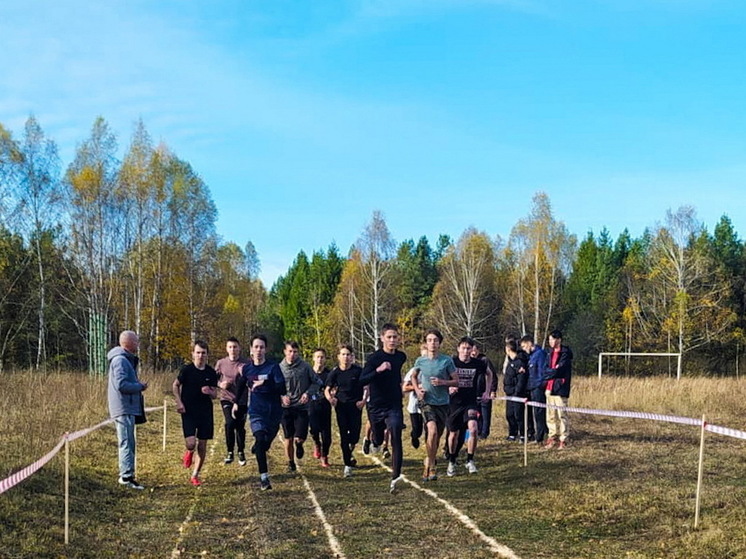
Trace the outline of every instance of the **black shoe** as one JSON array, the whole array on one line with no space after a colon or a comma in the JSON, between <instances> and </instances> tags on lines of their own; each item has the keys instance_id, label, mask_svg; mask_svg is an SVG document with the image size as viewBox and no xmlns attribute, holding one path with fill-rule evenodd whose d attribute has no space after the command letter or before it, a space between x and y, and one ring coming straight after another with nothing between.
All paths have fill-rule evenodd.
<instances>
[{"instance_id":1,"label":"black shoe","mask_svg":"<svg viewBox=\"0 0 746 559\"><path fill-rule=\"evenodd\" d=\"M388 447L384 447L383 450L382 455L384 459L387 459L391 457L391 454Z\"/></svg>"},{"instance_id":2,"label":"black shoe","mask_svg":"<svg viewBox=\"0 0 746 559\"><path fill-rule=\"evenodd\" d=\"M289 462L288 465L287 471L290 473L295 472L297 471L297 467L295 463L295 462Z\"/></svg>"},{"instance_id":3,"label":"black shoe","mask_svg":"<svg viewBox=\"0 0 746 559\"><path fill-rule=\"evenodd\" d=\"M227 456L224 458L223 463L227 465L227 464L231 464L234 460L234 453L232 452L228 452Z\"/></svg>"},{"instance_id":4,"label":"black shoe","mask_svg":"<svg viewBox=\"0 0 746 559\"><path fill-rule=\"evenodd\" d=\"M412 438L411 443L413 448L418 449L420 445L420 441L419 438Z\"/></svg>"},{"instance_id":5,"label":"black shoe","mask_svg":"<svg viewBox=\"0 0 746 559\"><path fill-rule=\"evenodd\" d=\"M533 442L535 439L535 435L533 434L529 434L528 436L528 440L529 442Z\"/></svg>"},{"instance_id":6,"label":"black shoe","mask_svg":"<svg viewBox=\"0 0 746 559\"><path fill-rule=\"evenodd\" d=\"M145 486L143 486L136 481L134 477L119 477L118 483L132 489L139 490L143 490Z\"/></svg>"},{"instance_id":7,"label":"black shoe","mask_svg":"<svg viewBox=\"0 0 746 559\"><path fill-rule=\"evenodd\" d=\"M371 443L369 439L365 439L363 445L363 452L365 455L369 455L370 453L370 449Z\"/></svg>"},{"instance_id":8,"label":"black shoe","mask_svg":"<svg viewBox=\"0 0 746 559\"><path fill-rule=\"evenodd\" d=\"M240 466L242 466L246 465L246 458L244 452L238 452L238 462Z\"/></svg>"},{"instance_id":9,"label":"black shoe","mask_svg":"<svg viewBox=\"0 0 746 559\"><path fill-rule=\"evenodd\" d=\"M510 435L506 437L507 442L508 441L513 442L517 440L515 436L511 435Z\"/></svg>"},{"instance_id":10,"label":"black shoe","mask_svg":"<svg viewBox=\"0 0 746 559\"><path fill-rule=\"evenodd\" d=\"M261 477L260 482L260 490L263 491L271 490L272 486L268 477L266 479Z\"/></svg>"},{"instance_id":11,"label":"black shoe","mask_svg":"<svg viewBox=\"0 0 746 559\"><path fill-rule=\"evenodd\" d=\"M298 459L302 459L304 455L304 451L303 442L296 442L295 444L296 456Z\"/></svg>"},{"instance_id":12,"label":"black shoe","mask_svg":"<svg viewBox=\"0 0 746 559\"><path fill-rule=\"evenodd\" d=\"M357 460L354 458L352 458L349 463L350 468L351 467L353 467L357 466Z\"/></svg>"},{"instance_id":13,"label":"black shoe","mask_svg":"<svg viewBox=\"0 0 746 559\"><path fill-rule=\"evenodd\" d=\"M253 444L250 449L251 454L256 454L256 444Z\"/></svg>"}]
</instances>

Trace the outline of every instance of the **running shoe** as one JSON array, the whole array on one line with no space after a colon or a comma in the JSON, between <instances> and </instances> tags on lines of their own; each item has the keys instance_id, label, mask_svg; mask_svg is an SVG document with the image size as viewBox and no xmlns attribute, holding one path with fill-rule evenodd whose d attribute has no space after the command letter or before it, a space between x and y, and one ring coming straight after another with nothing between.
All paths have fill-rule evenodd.
<instances>
[{"instance_id":1,"label":"running shoe","mask_svg":"<svg viewBox=\"0 0 746 559\"><path fill-rule=\"evenodd\" d=\"M244 452L241 452L241 450L238 454L238 464L241 466L245 466L247 462Z\"/></svg>"},{"instance_id":2,"label":"running shoe","mask_svg":"<svg viewBox=\"0 0 746 559\"><path fill-rule=\"evenodd\" d=\"M227 464L231 464L234 460L234 454L233 452L229 452L226 457L225 459L224 457L223 463L227 465Z\"/></svg>"},{"instance_id":3,"label":"running shoe","mask_svg":"<svg viewBox=\"0 0 746 559\"><path fill-rule=\"evenodd\" d=\"M196 476L192 476L190 479L191 484L196 487L200 487L201 486L201 482L199 478Z\"/></svg>"},{"instance_id":4,"label":"running shoe","mask_svg":"<svg viewBox=\"0 0 746 559\"><path fill-rule=\"evenodd\" d=\"M429 480L429 469L427 465L427 463L424 468L422 478L422 482L428 482Z\"/></svg>"},{"instance_id":5,"label":"running shoe","mask_svg":"<svg viewBox=\"0 0 746 559\"><path fill-rule=\"evenodd\" d=\"M473 460L471 460L466 462L465 466L467 470L470 474L473 474L478 472L478 470Z\"/></svg>"},{"instance_id":6,"label":"running shoe","mask_svg":"<svg viewBox=\"0 0 746 559\"><path fill-rule=\"evenodd\" d=\"M270 482L269 477L265 478L260 478L260 490L263 491L271 490L272 486Z\"/></svg>"},{"instance_id":7,"label":"running shoe","mask_svg":"<svg viewBox=\"0 0 746 559\"><path fill-rule=\"evenodd\" d=\"M134 477L119 477L118 483L132 489L138 490L142 490L145 488L135 480Z\"/></svg>"},{"instance_id":8,"label":"running shoe","mask_svg":"<svg viewBox=\"0 0 746 559\"><path fill-rule=\"evenodd\" d=\"M506 440L512 442L516 441L518 439L515 436L511 435L510 435L506 437Z\"/></svg>"},{"instance_id":9,"label":"running shoe","mask_svg":"<svg viewBox=\"0 0 746 559\"><path fill-rule=\"evenodd\" d=\"M343 477L347 478L352 476L352 468L349 466L345 466L344 469L343 473Z\"/></svg>"},{"instance_id":10,"label":"running shoe","mask_svg":"<svg viewBox=\"0 0 746 559\"><path fill-rule=\"evenodd\" d=\"M287 471L290 473L295 472L297 471L297 467L295 463L296 462L289 462L288 464Z\"/></svg>"},{"instance_id":11,"label":"running shoe","mask_svg":"<svg viewBox=\"0 0 746 559\"><path fill-rule=\"evenodd\" d=\"M545 449L550 449L554 447L556 442L554 438L548 438L544 446Z\"/></svg>"},{"instance_id":12,"label":"running shoe","mask_svg":"<svg viewBox=\"0 0 746 559\"><path fill-rule=\"evenodd\" d=\"M566 448L566 441L560 441L558 446L558 450L562 450Z\"/></svg>"},{"instance_id":13,"label":"running shoe","mask_svg":"<svg viewBox=\"0 0 746 559\"><path fill-rule=\"evenodd\" d=\"M436 481L438 478L438 474L437 476L436 470L432 469L433 470L430 470L428 477L428 481Z\"/></svg>"},{"instance_id":14,"label":"running shoe","mask_svg":"<svg viewBox=\"0 0 746 559\"><path fill-rule=\"evenodd\" d=\"M184 467L187 468L191 467L192 464L194 451L186 450L183 456L182 462Z\"/></svg>"},{"instance_id":15,"label":"running shoe","mask_svg":"<svg viewBox=\"0 0 746 559\"><path fill-rule=\"evenodd\" d=\"M296 456L298 459L302 459L304 456L304 451L303 442L296 442L295 444Z\"/></svg>"},{"instance_id":16,"label":"running shoe","mask_svg":"<svg viewBox=\"0 0 746 559\"><path fill-rule=\"evenodd\" d=\"M317 459L321 458L321 450L319 445L317 444L314 445L313 457Z\"/></svg>"},{"instance_id":17,"label":"running shoe","mask_svg":"<svg viewBox=\"0 0 746 559\"><path fill-rule=\"evenodd\" d=\"M365 439L363 445L363 453L366 455L370 454L370 451L371 443L369 439Z\"/></svg>"},{"instance_id":18,"label":"running shoe","mask_svg":"<svg viewBox=\"0 0 746 559\"><path fill-rule=\"evenodd\" d=\"M320 462L321 467L325 468L329 468L330 466L328 459L328 457L321 457Z\"/></svg>"},{"instance_id":19,"label":"running shoe","mask_svg":"<svg viewBox=\"0 0 746 559\"><path fill-rule=\"evenodd\" d=\"M452 477L456 475L456 465L453 461L448 463L447 472L447 476Z\"/></svg>"},{"instance_id":20,"label":"running shoe","mask_svg":"<svg viewBox=\"0 0 746 559\"><path fill-rule=\"evenodd\" d=\"M418 449L420 445L420 441L419 438L412 438L411 443L413 448Z\"/></svg>"},{"instance_id":21,"label":"running shoe","mask_svg":"<svg viewBox=\"0 0 746 559\"><path fill-rule=\"evenodd\" d=\"M397 483L402 480L402 476L401 475L391 480L389 488L389 492L392 494L396 493L397 489Z\"/></svg>"},{"instance_id":22,"label":"running shoe","mask_svg":"<svg viewBox=\"0 0 746 559\"><path fill-rule=\"evenodd\" d=\"M355 467L357 466L357 460L355 458L351 458L350 461L350 466Z\"/></svg>"},{"instance_id":23,"label":"running shoe","mask_svg":"<svg viewBox=\"0 0 746 559\"><path fill-rule=\"evenodd\" d=\"M391 457L391 454L388 447L386 446L383 447L382 455L384 459L387 459Z\"/></svg>"}]
</instances>

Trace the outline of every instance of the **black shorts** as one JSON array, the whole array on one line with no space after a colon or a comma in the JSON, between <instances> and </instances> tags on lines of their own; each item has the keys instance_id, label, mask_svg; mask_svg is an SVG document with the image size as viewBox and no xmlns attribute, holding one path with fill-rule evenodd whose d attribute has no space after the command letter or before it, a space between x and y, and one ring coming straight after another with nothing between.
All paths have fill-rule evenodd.
<instances>
[{"instance_id":1,"label":"black shorts","mask_svg":"<svg viewBox=\"0 0 746 559\"><path fill-rule=\"evenodd\" d=\"M421 408L423 419L426 424L434 421L439 432L441 432L445 426L449 410L448 404L442 405L435 405L424 403L426 404L421 404Z\"/></svg>"},{"instance_id":2,"label":"black shorts","mask_svg":"<svg viewBox=\"0 0 746 559\"><path fill-rule=\"evenodd\" d=\"M469 406L459 406L450 408L446 424L449 431L460 431L468 426L468 421L472 420L476 421L478 417L478 411L476 406L467 405Z\"/></svg>"},{"instance_id":3,"label":"black shorts","mask_svg":"<svg viewBox=\"0 0 746 559\"><path fill-rule=\"evenodd\" d=\"M214 423L212 410L208 413L203 412L197 413L185 413L181 415L183 433L185 438L191 437L195 437L201 440L208 440L213 438L214 434Z\"/></svg>"},{"instance_id":4,"label":"black shorts","mask_svg":"<svg viewBox=\"0 0 746 559\"><path fill-rule=\"evenodd\" d=\"M309 424L309 415L307 409L291 408L283 408L283 414L281 422L285 439L298 438L304 441L307 437Z\"/></svg>"}]
</instances>

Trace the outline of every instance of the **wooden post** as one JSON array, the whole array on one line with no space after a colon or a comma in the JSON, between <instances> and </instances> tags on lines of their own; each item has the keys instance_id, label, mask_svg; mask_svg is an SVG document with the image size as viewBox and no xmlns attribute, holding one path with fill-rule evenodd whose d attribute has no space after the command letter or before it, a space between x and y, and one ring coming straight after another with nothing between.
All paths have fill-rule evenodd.
<instances>
[{"instance_id":1,"label":"wooden post","mask_svg":"<svg viewBox=\"0 0 746 559\"><path fill-rule=\"evenodd\" d=\"M701 434L701 438L699 456L698 476L696 496L696 503L694 527L696 529L699 523L699 519L703 471L704 444L705 442L705 432L706 422L704 414L702 418Z\"/></svg>"},{"instance_id":2,"label":"wooden post","mask_svg":"<svg viewBox=\"0 0 746 559\"><path fill-rule=\"evenodd\" d=\"M162 449L165 453L166 448L167 426L167 399L164 399L163 408L163 432Z\"/></svg>"},{"instance_id":3,"label":"wooden post","mask_svg":"<svg viewBox=\"0 0 746 559\"><path fill-rule=\"evenodd\" d=\"M528 436L527 432L528 426L528 399L525 399L524 402L524 463L524 467L527 467L528 443Z\"/></svg>"},{"instance_id":4,"label":"wooden post","mask_svg":"<svg viewBox=\"0 0 746 559\"><path fill-rule=\"evenodd\" d=\"M65 468L64 485L65 499L64 522L64 537L65 545L69 544L69 468L70 463L69 446L69 441L66 432L65 437Z\"/></svg>"}]
</instances>

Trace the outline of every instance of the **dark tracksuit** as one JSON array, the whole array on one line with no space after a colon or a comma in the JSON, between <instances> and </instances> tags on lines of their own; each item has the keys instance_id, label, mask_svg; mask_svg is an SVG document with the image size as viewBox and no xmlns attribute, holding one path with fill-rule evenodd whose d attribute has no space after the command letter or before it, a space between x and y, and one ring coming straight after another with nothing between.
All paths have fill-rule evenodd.
<instances>
[{"instance_id":1,"label":"dark tracksuit","mask_svg":"<svg viewBox=\"0 0 746 559\"><path fill-rule=\"evenodd\" d=\"M503 381L505 395L521 398L528 398L527 386L528 380L528 357L525 352L519 351L514 358L508 358L508 361ZM506 401L506 418L508 422L509 430L509 436L516 437L522 436L524 431L524 409L525 405L521 402Z\"/></svg>"}]
</instances>

